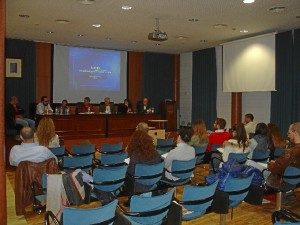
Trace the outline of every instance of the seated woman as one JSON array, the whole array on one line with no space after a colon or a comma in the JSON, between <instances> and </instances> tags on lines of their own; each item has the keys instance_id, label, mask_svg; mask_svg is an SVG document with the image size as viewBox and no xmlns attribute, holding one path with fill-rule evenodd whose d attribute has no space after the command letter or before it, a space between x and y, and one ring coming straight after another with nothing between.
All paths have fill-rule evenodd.
<instances>
[{"instance_id":1,"label":"seated woman","mask_svg":"<svg viewBox=\"0 0 300 225\"><path fill-rule=\"evenodd\" d=\"M192 159L195 158L195 152L194 148L187 144L191 140L192 134L193 132L191 128L184 127L179 130L179 134L177 140L177 147L170 151L165 159L165 168L170 171L171 171L172 167L172 161L174 160L178 160L187 161ZM166 171L165 174L165 179L167 179L175 181L179 179L171 175L172 174Z\"/></svg>"},{"instance_id":2,"label":"seated woman","mask_svg":"<svg viewBox=\"0 0 300 225\"><path fill-rule=\"evenodd\" d=\"M268 129L267 125L264 123L258 123L256 126L256 128L254 136L251 140L250 138L250 152L248 158L251 159L254 151L264 151L262 152L268 151L269 144Z\"/></svg>"},{"instance_id":3,"label":"seated woman","mask_svg":"<svg viewBox=\"0 0 300 225\"><path fill-rule=\"evenodd\" d=\"M48 148L53 148L58 147L60 146L59 139L59 138L55 131L55 127L54 123L52 119L48 117L43 117L40 121L35 134L34 137L35 142L39 142L39 144Z\"/></svg>"},{"instance_id":4,"label":"seated woman","mask_svg":"<svg viewBox=\"0 0 300 225\"><path fill-rule=\"evenodd\" d=\"M145 132L140 130L136 130L133 134L128 145L127 149L128 155L130 159L129 165L127 170L127 174L132 175L134 175L135 171L135 165L138 164L150 164L148 165L156 164L161 162L161 158L157 151L156 151L155 147L153 143L153 139ZM129 192L132 190L132 185L135 185L135 192L139 193L146 192L151 188L151 186L145 185L138 183L133 184L131 181L129 176L128 176L125 182L125 190Z\"/></svg>"},{"instance_id":5,"label":"seated woman","mask_svg":"<svg viewBox=\"0 0 300 225\"><path fill-rule=\"evenodd\" d=\"M208 143L208 137L205 122L202 120L198 120L194 122L192 126L193 130L193 137L192 135L190 142L189 140L189 145L194 146L201 146L199 147L206 146Z\"/></svg>"},{"instance_id":6,"label":"seated woman","mask_svg":"<svg viewBox=\"0 0 300 225\"><path fill-rule=\"evenodd\" d=\"M132 112L132 109L130 101L128 99L124 99L124 102L123 103L119 105L119 112L123 113L126 114L124 113L128 113Z\"/></svg>"},{"instance_id":7,"label":"seated woman","mask_svg":"<svg viewBox=\"0 0 300 225\"><path fill-rule=\"evenodd\" d=\"M277 124L271 123L269 123L268 126L268 131L270 143L269 144L269 148L271 152L270 153L270 159L273 160L274 158L274 154L275 148L286 148L287 146L287 140L284 139L281 133L280 129Z\"/></svg>"}]
</instances>

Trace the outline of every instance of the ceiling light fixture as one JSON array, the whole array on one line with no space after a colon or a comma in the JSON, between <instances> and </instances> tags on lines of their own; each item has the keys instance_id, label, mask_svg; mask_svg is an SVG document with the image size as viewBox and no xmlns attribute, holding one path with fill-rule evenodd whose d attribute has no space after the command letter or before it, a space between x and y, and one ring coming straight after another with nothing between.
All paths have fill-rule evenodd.
<instances>
[{"instance_id":1,"label":"ceiling light fixture","mask_svg":"<svg viewBox=\"0 0 300 225\"><path fill-rule=\"evenodd\" d=\"M254 0L243 0L243 3L248 4L254 3L256 1Z\"/></svg>"},{"instance_id":2,"label":"ceiling light fixture","mask_svg":"<svg viewBox=\"0 0 300 225\"><path fill-rule=\"evenodd\" d=\"M200 20L196 18L191 18L189 19L188 20L188 21L193 22L198 22Z\"/></svg>"},{"instance_id":3,"label":"ceiling light fixture","mask_svg":"<svg viewBox=\"0 0 300 225\"><path fill-rule=\"evenodd\" d=\"M19 14L19 17L23 18L27 18L26 19L30 17L29 15L23 14Z\"/></svg>"},{"instance_id":4,"label":"ceiling light fixture","mask_svg":"<svg viewBox=\"0 0 300 225\"><path fill-rule=\"evenodd\" d=\"M86 5L90 5L95 3L95 1L93 0L78 0L79 3Z\"/></svg>"},{"instance_id":5,"label":"ceiling light fixture","mask_svg":"<svg viewBox=\"0 0 300 225\"><path fill-rule=\"evenodd\" d=\"M104 39L110 41L112 39L109 37L107 37Z\"/></svg>"},{"instance_id":6,"label":"ceiling light fixture","mask_svg":"<svg viewBox=\"0 0 300 225\"><path fill-rule=\"evenodd\" d=\"M131 43L136 44L138 42L136 41L131 41Z\"/></svg>"},{"instance_id":7,"label":"ceiling light fixture","mask_svg":"<svg viewBox=\"0 0 300 225\"><path fill-rule=\"evenodd\" d=\"M218 29L222 29L227 27L227 24L214 24L214 26L213 24L214 28Z\"/></svg>"},{"instance_id":8,"label":"ceiling light fixture","mask_svg":"<svg viewBox=\"0 0 300 225\"><path fill-rule=\"evenodd\" d=\"M47 31L48 34L53 34L55 32L51 31Z\"/></svg>"},{"instance_id":9,"label":"ceiling light fixture","mask_svg":"<svg viewBox=\"0 0 300 225\"><path fill-rule=\"evenodd\" d=\"M67 24L71 22L68 20L59 19L59 20L54 21L59 24Z\"/></svg>"},{"instance_id":10,"label":"ceiling light fixture","mask_svg":"<svg viewBox=\"0 0 300 225\"><path fill-rule=\"evenodd\" d=\"M85 35L81 34L76 35L79 37L83 37Z\"/></svg>"},{"instance_id":11,"label":"ceiling light fixture","mask_svg":"<svg viewBox=\"0 0 300 225\"><path fill-rule=\"evenodd\" d=\"M245 30L240 30L240 33L248 33L250 31L243 29Z\"/></svg>"},{"instance_id":12,"label":"ceiling light fixture","mask_svg":"<svg viewBox=\"0 0 300 225\"><path fill-rule=\"evenodd\" d=\"M130 6L122 6L122 9L125 10L131 10L133 8Z\"/></svg>"},{"instance_id":13,"label":"ceiling light fixture","mask_svg":"<svg viewBox=\"0 0 300 225\"><path fill-rule=\"evenodd\" d=\"M273 13L278 13L282 12L286 10L286 7L280 7L282 6L278 7L272 7L268 10Z\"/></svg>"},{"instance_id":14,"label":"ceiling light fixture","mask_svg":"<svg viewBox=\"0 0 300 225\"><path fill-rule=\"evenodd\" d=\"M101 24L93 24L92 26L96 28L100 28L101 26Z\"/></svg>"}]
</instances>

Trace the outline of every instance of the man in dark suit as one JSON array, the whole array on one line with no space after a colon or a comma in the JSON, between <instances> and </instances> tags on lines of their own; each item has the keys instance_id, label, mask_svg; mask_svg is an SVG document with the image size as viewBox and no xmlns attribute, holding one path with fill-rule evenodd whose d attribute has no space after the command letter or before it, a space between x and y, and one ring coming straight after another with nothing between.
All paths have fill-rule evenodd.
<instances>
[{"instance_id":1,"label":"man in dark suit","mask_svg":"<svg viewBox=\"0 0 300 225\"><path fill-rule=\"evenodd\" d=\"M149 101L148 98L143 98L143 101L142 101L138 104L137 109L138 113L148 113L150 109Z\"/></svg>"},{"instance_id":2,"label":"man in dark suit","mask_svg":"<svg viewBox=\"0 0 300 225\"><path fill-rule=\"evenodd\" d=\"M107 96L104 100L104 104L102 103L100 103L100 111L99 109L100 113L102 113L110 114L114 113L114 110L113 103L110 102L110 98L108 97Z\"/></svg>"}]
</instances>

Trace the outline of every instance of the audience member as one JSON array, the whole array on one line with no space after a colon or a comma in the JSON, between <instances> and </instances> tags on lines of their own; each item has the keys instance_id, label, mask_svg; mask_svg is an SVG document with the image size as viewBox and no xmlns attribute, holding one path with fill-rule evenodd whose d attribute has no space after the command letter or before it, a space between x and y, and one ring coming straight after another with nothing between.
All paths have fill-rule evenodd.
<instances>
[{"instance_id":1,"label":"audience member","mask_svg":"<svg viewBox=\"0 0 300 225\"><path fill-rule=\"evenodd\" d=\"M251 159L254 151L264 151L262 152L268 151L269 142L268 133L268 128L266 124L264 123L258 123L256 126L254 137L251 139L250 140L250 147L251 149L248 158Z\"/></svg>"},{"instance_id":2,"label":"audience member","mask_svg":"<svg viewBox=\"0 0 300 225\"><path fill-rule=\"evenodd\" d=\"M39 115L49 114L53 113L53 109L51 107L49 103L49 100L47 96L42 96L41 98L41 102L37 104L36 109L36 114Z\"/></svg>"},{"instance_id":3,"label":"audience member","mask_svg":"<svg viewBox=\"0 0 300 225\"><path fill-rule=\"evenodd\" d=\"M29 126L34 130L36 129L35 121L24 117L24 110L19 107L19 101L17 97L16 96L12 96L8 105L6 106L5 113L6 120L15 125L21 125L22 127Z\"/></svg>"},{"instance_id":4,"label":"audience member","mask_svg":"<svg viewBox=\"0 0 300 225\"><path fill-rule=\"evenodd\" d=\"M104 104L100 103L100 111L99 109L100 113L102 113L110 114L114 113L114 110L113 103L110 102L110 98L108 97L107 96L104 100Z\"/></svg>"},{"instance_id":5,"label":"audience member","mask_svg":"<svg viewBox=\"0 0 300 225\"><path fill-rule=\"evenodd\" d=\"M249 133L250 138L252 138L251 135L252 134L256 133L255 132L256 127L257 123L253 121L254 119L254 118L253 114L249 113L245 115L244 121L245 129L247 133L248 135Z\"/></svg>"},{"instance_id":6,"label":"audience member","mask_svg":"<svg viewBox=\"0 0 300 225\"><path fill-rule=\"evenodd\" d=\"M90 100L91 101L89 97L85 97L83 101L83 104L79 105L78 112L79 113L85 113L94 112L94 108L92 104L90 104Z\"/></svg>"},{"instance_id":7,"label":"audience member","mask_svg":"<svg viewBox=\"0 0 300 225\"><path fill-rule=\"evenodd\" d=\"M176 160L187 161L192 159L195 158L195 152L194 148L189 145L188 144L188 143L191 139L193 133L192 129L187 127L184 127L179 130L179 134L177 140L177 147L173 149L170 151L165 159L165 167L168 171L172 171L172 164L173 160ZM170 172L169 174L166 170L164 179L167 179L175 181L180 179L179 178L172 176Z\"/></svg>"},{"instance_id":8,"label":"audience member","mask_svg":"<svg viewBox=\"0 0 300 225\"><path fill-rule=\"evenodd\" d=\"M196 146L206 146L208 143L208 137L205 122L202 120L196 120L192 125L193 131L193 135L191 138L191 142L190 140L189 145Z\"/></svg>"},{"instance_id":9,"label":"audience member","mask_svg":"<svg viewBox=\"0 0 300 225\"><path fill-rule=\"evenodd\" d=\"M128 113L132 112L132 107L130 101L128 99L124 99L124 100L123 104L120 104L119 108L119 112L124 113Z\"/></svg>"},{"instance_id":10,"label":"audience member","mask_svg":"<svg viewBox=\"0 0 300 225\"><path fill-rule=\"evenodd\" d=\"M221 145L227 140L230 138L230 133L225 131L224 128L225 130L226 123L225 119L221 118L217 118L214 123L214 126L215 132L211 133L209 136L209 141L207 149L207 152L211 152L212 146L212 145L216 144Z\"/></svg>"},{"instance_id":11,"label":"audience member","mask_svg":"<svg viewBox=\"0 0 300 225\"><path fill-rule=\"evenodd\" d=\"M156 150L151 137L145 132L141 130L136 130L133 134L128 145L127 150L130 161L128 167L127 172L130 176L134 175L135 169L135 165L138 164L150 164L148 165L160 163L162 159ZM136 182L135 185L135 192L144 192L148 191L151 186L141 184L141 183ZM126 180L125 184L126 188L126 190L130 191L133 187L132 188L133 183L131 181L129 176Z\"/></svg>"},{"instance_id":12,"label":"audience member","mask_svg":"<svg viewBox=\"0 0 300 225\"><path fill-rule=\"evenodd\" d=\"M48 149L47 148L43 146L39 146L39 144L34 142L34 131L29 127L23 127L20 133L20 137L22 141L21 145L16 145L12 148L10 153L9 160L10 164L14 166L18 166L21 161L42 162L50 158L55 158L57 162L57 160L56 156Z\"/></svg>"},{"instance_id":13,"label":"audience member","mask_svg":"<svg viewBox=\"0 0 300 225\"><path fill-rule=\"evenodd\" d=\"M137 105L137 109L138 113L148 113L150 109L149 102L148 98L143 98L142 102L141 102Z\"/></svg>"},{"instance_id":14,"label":"audience member","mask_svg":"<svg viewBox=\"0 0 300 225\"><path fill-rule=\"evenodd\" d=\"M233 127L229 129L230 137L230 139L235 139L237 135L237 127L236 129L237 124L236 124L232 126Z\"/></svg>"},{"instance_id":15,"label":"audience member","mask_svg":"<svg viewBox=\"0 0 300 225\"><path fill-rule=\"evenodd\" d=\"M35 141L39 143L39 145L44 146L48 148L53 148L58 147L60 146L59 139L59 138L55 131L55 127L54 123L52 119L48 117L43 117L40 121L38 127L37 126L37 131L34 136Z\"/></svg>"},{"instance_id":16,"label":"audience member","mask_svg":"<svg viewBox=\"0 0 300 225\"><path fill-rule=\"evenodd\" d=\"M281 133L280 129L277 124L271 123L269 123L268 126L269 143L270 155L270 159L274 159L274 154L275 148L286 148L287 146L287 140L284 139Z\"/></svg>"},{"instance_id":17,"label":"audience member","mask_svg":"<svg viewBox=\"0 0 300 225\"><path fill-rule=\"evenodd\" d=\"M149 128L148 124L144 122L141 122L137 125L136 130L143 131L147 133L149 129Z\"/></svg>"}]
</instances>

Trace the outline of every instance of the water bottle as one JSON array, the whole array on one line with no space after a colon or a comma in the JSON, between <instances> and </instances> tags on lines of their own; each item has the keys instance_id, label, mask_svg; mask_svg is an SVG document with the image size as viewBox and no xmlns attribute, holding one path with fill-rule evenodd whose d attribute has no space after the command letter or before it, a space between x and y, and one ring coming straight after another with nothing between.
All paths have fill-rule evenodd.
<instances>
[{"instance_id":1,"label":"water bottle","mask_svg":"<svg viewBox=\"0 0 300 225\"><path fill-rule=\"evenodd\" d=\"M88 113L90 113L90 107L88 107Z\"/></svg>"},{"instance_id":2,"label":"water bottle","mask_svg":"<svg viewBox=\"0 0 300 225\"><path fill-rule=\"evenodd\" d=\"M69 107L67 107L66 110L66 114L69 114Z\"/></svg>"},{"instance_id":3,"label":"water bottle","mask_svg":"<svg viewBox=\"0 0 300 225\"><path fill-rule=\"evenodd\" d=\"M57 106L55 109L55 114L59 114L59 108Z\"/></svg>"},{"instance_id":4,"label":"water bottle","mask_svg":"<svg viewBox=\"0 0 300 225\"><path fill-rule=\"evenodd\" d=\"M152 113L154 113L154 107L152 107L151 110Z\"/></svg>"}]
</instances>

